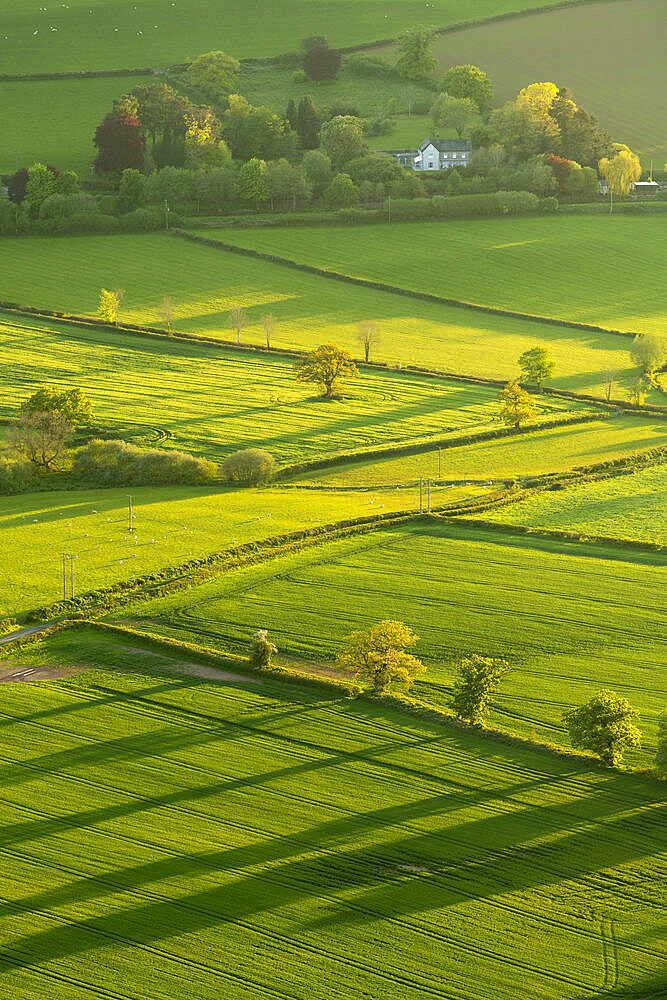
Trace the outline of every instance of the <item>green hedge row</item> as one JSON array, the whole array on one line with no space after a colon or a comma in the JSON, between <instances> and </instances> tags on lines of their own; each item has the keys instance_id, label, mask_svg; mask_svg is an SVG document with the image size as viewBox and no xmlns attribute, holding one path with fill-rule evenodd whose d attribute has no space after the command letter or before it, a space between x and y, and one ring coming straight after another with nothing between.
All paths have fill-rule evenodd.
<instances>
[{"instance_id":1,"label":"green hedge row","mask_svg":"<svg viewBox=\"0 0 667 1000\"><path fill-rule=\"evenodd\" d=\"M43 81L67 79L89 79L96 78L151 75L155 72L153 68L144 67L131 69L118 69L91 71L70 71L43 73L0 74L0 82L31 80Z\"/></svg>"},{"instance_id":2,"label":"green hedge row","mask_svg":"<svg viewBox=\"0 0 667 1000\"><path fill-rule=\"evenodd\" d=\"M621 538L560 529L550 529L504 523L473 518L452 518L453 523L463 520L467 523L475 527L511 534L534 536L560 540L582 542L599 545L608 545L641 551L660 552L667 551L667 546L659 543ZM443 520L451 520L448 516L442 514Z\"/></svg>"},{"instance_id":3,"label":"green hedge row","mask_svg":"<svg viewBox=\"0 0 667 1000\"><path fill-rule=\"evenodd\" d=\"M202 236L179 229L169 230L175 236L219 250L227 251L279 264L296 270L353 284L438 304L456 307L525 321L536 322L589 332L608 334L632 339L637 335L633 332L616 330L595 325L491 307L410 289L351 275L325 268L296 261L276 255ZM488 197L482 196L464 196L465 197Z\"/></svg>"}]
</instances>

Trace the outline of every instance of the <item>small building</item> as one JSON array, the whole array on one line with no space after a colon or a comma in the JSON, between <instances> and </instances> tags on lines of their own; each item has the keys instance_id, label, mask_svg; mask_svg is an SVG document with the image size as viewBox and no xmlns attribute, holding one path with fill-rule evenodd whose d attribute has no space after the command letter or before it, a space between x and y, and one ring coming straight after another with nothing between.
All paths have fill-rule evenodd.
<instances>
[{"instance_id":1,"label":"small building","mask_svg":"<svg viewBox=\"0 0 667 1000\"><path fill-rule=\"evenodd\" d=\"M389 150L385 152L396 156L400 165L405 168L420 172L442 171L456 167L464 167L468 165L472 151L471 139L441 139L437 137L433 139L427 138L419 146L417 150Z\"/></svg>"},{"instance_id":2,"label":"small building","mask_svg":"<svg viewBox=\"0 0 667 1000\"><path fill-rule=\"evenodd\" d=\"M652 180L648 180L644 181L638 181L632 184L631 188L636 195L643 196L649 196L654 195L660 190L660 185L656 182Z\"/></svg>"}]
</instances>

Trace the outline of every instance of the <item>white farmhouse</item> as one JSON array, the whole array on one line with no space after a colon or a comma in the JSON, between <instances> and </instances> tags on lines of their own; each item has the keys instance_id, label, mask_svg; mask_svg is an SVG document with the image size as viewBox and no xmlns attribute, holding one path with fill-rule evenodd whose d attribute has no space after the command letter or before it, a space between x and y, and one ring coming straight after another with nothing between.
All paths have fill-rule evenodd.
<instances>
[{"instance_id":1,"label":"white farmhouse","mask_svg":"<svg viewBox=\"0 0 667 1000\"><path fill-rule=\"evenodd\" d=\"M471 139L441 139L437 137L433 139L427 138L419 146L416 152L409 150L393 151L402 166L421 172L440 171L450 169L454 167L464 167L468 165L472 151Z\"/></svg>"}]
</instances>

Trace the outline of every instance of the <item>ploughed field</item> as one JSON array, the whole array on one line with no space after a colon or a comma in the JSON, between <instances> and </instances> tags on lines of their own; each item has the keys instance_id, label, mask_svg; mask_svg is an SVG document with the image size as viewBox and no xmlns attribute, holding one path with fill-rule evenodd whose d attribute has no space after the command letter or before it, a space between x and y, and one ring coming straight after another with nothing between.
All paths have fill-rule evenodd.
<instances>
[{"instance_id":1,"label":"ploughed field","mask_svg":"<svg viewBox=\"0 0 667 1000\"><path fill-rule=\"evenodd\" d=\"M138 647L78 631L73 642L65 633L22 653L15 667L121 667L121 671L93 671L63 683L1 685L3 882L0 927L4 989L23 1000L82 1000L93 993L136 1000L149 996L324 998L364 994L407 1000L496 997L572 1000L609 988L642 987L647 996L659 985L664 965L662 930L667 839L662 791L656 783L430 724L367 702L351 702L297 687L232 678L225 683L153 672L170 664Z\"/></svg>"},{"instance_id":2,"label":"ploughed field","mask_svg":"<svg viewBox=\"0 0 667 1000\"><path fill-rule=\"evenodd\" d=\"M667 639L667 616L661 596L667 583L667 558L664 553L644 552L480 529L463 522L432 522L388 528L239 572L183 594L176 594L132 608L132 616L150 623L149 631L244 652L248 636L259 627L267 628L282 653L305 660L331 662L343 646L349 633L388 618L407 622L421 638L415 650L429 668L415 686L416 697L440 704L448 703L457 658L473 653L506 658L513 668L494 699L490 724L528 737L568 745L561 712L584 701L602 687L608 687L627 697L640 713L645 745L628 759L648 765L654 754L656 717L665 706L664 646Z\"/></svg>"},{"instance_id":3,"label":"ploughed field","mask_svg":"<svg viewBox=\"0 0 667 1000\"><path fill-rule=\"evenodd\" d=\"M663 274L667 268L667 214L654 216L600 215L529 217L415 223L411 222L349 227L235 229L216 232L220 240L359 277L481 305L635 332L667 332ZM471 322L478 322L473 312Z\"/></svg>"},{"instance_id":4,"label":"ploughed field","mask_svg":"<svg viewBox=\"0 0 667 1000\"><path fill-rule=\"evenodd\" d=\"M167 234L73 237L15 240L0 275L0 299L90 316L96 314L100 287L126 289L121 308L120 321L163 326L158 309L166 294L175 302L175 331L236 340L228 321L230 309L238 305L245 310L249 322L242 332L242 342L261 346L266 341L260 318L269 311L277 318L273 346L306 349L330 340L360 355L356 324L365 319L377 322L382 338L371 359L394 365L416 365L469 374L507 379L517 377L517 356L537 343L548 348L557 368L552 384L569 390L603 395L606 371L616 372L614 395L626 398L639 372L630 355L631 339L610 334L581 332L561 326L484 314L354 285L189 242ZM335 229L309 230L314 238L334 238ZM238 231L233 234L235 241L255 238ZM661 404L664 398L655 390L648 399ZM420 226L410 230L417 235L426 228ZM362 241L366 226L356 232Z\"/></svg>"}]
</instances>

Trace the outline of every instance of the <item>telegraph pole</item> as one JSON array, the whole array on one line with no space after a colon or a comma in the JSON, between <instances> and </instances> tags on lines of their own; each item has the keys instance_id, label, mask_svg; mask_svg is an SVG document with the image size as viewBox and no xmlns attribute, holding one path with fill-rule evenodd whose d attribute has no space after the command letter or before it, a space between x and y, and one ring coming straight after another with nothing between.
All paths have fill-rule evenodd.
<instances>
[{"instance_id":1,"label":"telegraph pole","mask_svg":"<svg viewBox=\"0 0 667 1000\"><path fill-rule=\"evenodd\" d=\"M389 194L388 199L388 222L390 225L391 221L391 197Z\"/></svg>"},{"instance_id":2,"label":"telegraph pole","mask_svg":"<svg viewBox=\"0 0 667 1000\"><path fill-rule=\"evenodd\" d=\"M438 451L438 477L440 480L441 476L441 449L439 446Z\"/></svg>"},{"instance_id":3,"label":"telegraph pole","mask_svg":"<svg viewBox=\"0 0 667 1000\"><path fill-rule=\"evenodd\" d=\"M429 514L431 509L430 506L430 479L428 479L427 482L427 511Z\"/></svg>"},{"instance_id":4,"label":"telegraph pole","mask_svg":"<svg viewBox=\"0 0 667 1000\"><path fill-rule=\"evenodd\" d=\"M130 532L134 530L133 522L134 518L132 504L132 496L128 494L128 528Z\"/></svg>"},{"instance_id":5,"label":"telegraph pole","mask_svg":"<svg viewBox=\"0 0 667 1000\"><path fill-rule=\"evenodd\" d=\"M420 494L420 502L419 500L420 513L424 512L423 511L423 481L421 477L419 482Z\"/></svg>"},{"instance_id":6,"label":"telegraph pole","mask_svg":"<svg viewBox=\"0 0 667 1000\"><path fill-rule=\"evenodd\" d=\"M169 208L167 198L164 202L165 208L165 226L166 230L169 230L169 213L170 209Z\"/></svg>"},{"instance_id":7,"label":"telegraph pole","mask_svg":"<svg viewBox=\"0 0 667 1000\"><path fill-rule=\"evenodd\" d=\"M68 600L68 595L67 593L68 585L67 562L69 561L70 570L69 575L69 580L70 600L74 595L74 560L78 557L74 554L70 553L62 553L63 587L63 600Z\"/></svg>"}]
</instances>

